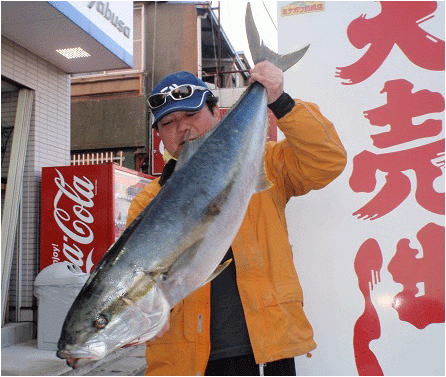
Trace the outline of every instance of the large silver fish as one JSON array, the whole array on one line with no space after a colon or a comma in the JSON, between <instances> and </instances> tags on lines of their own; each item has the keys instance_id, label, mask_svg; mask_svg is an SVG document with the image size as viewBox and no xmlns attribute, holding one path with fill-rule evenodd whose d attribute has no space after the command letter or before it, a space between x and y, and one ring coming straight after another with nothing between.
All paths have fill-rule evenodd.
<instances>
[{"instance_id":1,"label":"large silver fish","mask_svg":"<svg viewBox=\"0 0 446 377\"><path fill-rule=\"evenodd\" d=\"M66 359L69 365L75 367L78 359L100 359L119 347L143 342L152 338L162 329L169 317L170 309L191 293L216 276L226 265L218 266L239 229L251 197L255 192L268 188L269 184L264 173L263 159L267 125L267 103L266 90L258 82L250 86L230 112L206 135L199 139L186 143L174 173L155 198L129 227L105 255L82 289L69 311L65 320L58 346L57 356ZM285 70L299 60L305 53L307 48L282 57L268 50L260 41L248 6L246 20L251 49L255 62L267 59Z\"/></svg>"}]
</instances>

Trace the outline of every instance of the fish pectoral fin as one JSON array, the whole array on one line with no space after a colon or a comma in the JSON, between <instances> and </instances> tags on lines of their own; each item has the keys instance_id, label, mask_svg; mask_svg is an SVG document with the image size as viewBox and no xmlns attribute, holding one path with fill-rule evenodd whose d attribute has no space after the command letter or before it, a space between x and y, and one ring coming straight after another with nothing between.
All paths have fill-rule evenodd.
<instances>
[{"instance_id":1,"label":"fish pectoral fin","mask_svg":"<svg viewBox=\"0 0 446 377\"><path fill-rule=\"evenodd\" d=\"M176 274L180 270L184 269L185 266L189 265L190 261L195 257L196 257L197 251L200 245L204 238L199 238L193 243L184 248L181 253L177 258L170 266L169 268L162 273L158 275L162 281L168 280L171 276Z\"/></svg>"},{"instance_id":2,"label":"fish pectoral fin","mask_svg":"<svg viewBox=\"0 0 446 377\"><path fill-rule=\"evenodd\" d=\"M232 261L232 258L226 261L218 266L205 282L202 284L204 285L211 281L219 275L225 268L229 266L229 265Z\"/></svg>"}]
</instances>

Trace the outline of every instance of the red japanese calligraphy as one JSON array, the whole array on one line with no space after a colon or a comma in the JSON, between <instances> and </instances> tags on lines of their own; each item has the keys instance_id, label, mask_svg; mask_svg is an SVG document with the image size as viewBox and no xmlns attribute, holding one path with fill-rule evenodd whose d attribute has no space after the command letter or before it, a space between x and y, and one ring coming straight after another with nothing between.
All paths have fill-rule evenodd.
<instances>
[{"instance_id":1,"label":"red japanese calligraphy","mask_svg":"<svg viewBox=\"0 0 446 377\"><path fill-rule=\"evenodd\" d=\"M417 233L417 237L422 245L423 255L420 259L416 257L418 250L410 247L408 238L400 240L397 246L397 251L388 266L388 270L392 275L394 281L403 285L404 289L394 297L393 306L398 313L400 320L409 322L418 329L424 329L428 324L445 322L445 257L444 253L445 243L445 228L430 222ZM418 286L424 282L424 292L419 292Z\"/></svg>"},{"instance_id":2,"label":"red japanese calligraphy","mask_svg":"<svg viewBox=\"0 0 446 377\"><path fill-rule=\"evenodd\" d=\"M374 198L353 214L359 218L374 220L383 216L398 207L408 196L411 190L411 184L409 178L402 172L410 169L415 171L417 182L415 197L417 202L424 208L434 213L444 214L444 193L440 193L434 190L433 184L435 179L442 175L442 168L433 162L444 152L444 139L426 145L396 152L381 154L376 154L365 150L353 158L353 171L349 181L350 186L354 192L371 192L375 189L377 170L388 173L383 187Z\"/></svg>"},{"instance_id":3,"label":"red japanese calligraphy","mask_svg":"<svg viewBox=\"0 0 446 377\"><path fill-rule=\"evenodd\" d=\"M381 13L367 20L365 14L352 21L347 30L347 34L350 41L358 50L369 44L371 45L366 52L357 62L345 67L337 67L336 77L346 80L342 83L348 85L360 83L370 77L383 63L396 44L411 62L420 67L430 70L439 71L444 70L445 52L445 46L444 41L426 32L420 27L421 23L433 17L432 13L437 9L437 1L381 1Z\"/></svg>"},{"instance_id":4,"label":"red japanese calligraphy","mask_svg":"<svg viewBox=\"0 0 446 377\"><path fill-rule=\"evenodd\" d=\"M439 93L432 92L428 90L421 90L412 94L413 84L405 79L399 79L386 82L381 93L387 93L387 104L374 109L365 111L364 114L369 121L373 125L382 127L390 124L390 131L371 136L373 143L376 147L383 148L426 137L431 137L439 134L442 129L442 120L429 119L418 125L412 124L412 118L431 113L443 111L445 107L443 96Z\"/></svg>"},{"instance_id":5,"label":"red japanese calligraphy","mask_svg":"<svg viewBox=\"0 0 446 377\"><path fill-rule=\"evenodd\" d=\"M379 318L376 310L371 299L370 291L373 290L374 284L380 283L380 271L382 267L383 260L381 250L378 243L375 239L368 239L360 247L355 258L354 265L355 270L358 280L358 284L365 301L364 311L355 323L354 330L353 342L356 364L359 375L383 375L383 372L376 357L369 347L371 341L380 337L381 333Z\"/></svg>"}]
</instances>

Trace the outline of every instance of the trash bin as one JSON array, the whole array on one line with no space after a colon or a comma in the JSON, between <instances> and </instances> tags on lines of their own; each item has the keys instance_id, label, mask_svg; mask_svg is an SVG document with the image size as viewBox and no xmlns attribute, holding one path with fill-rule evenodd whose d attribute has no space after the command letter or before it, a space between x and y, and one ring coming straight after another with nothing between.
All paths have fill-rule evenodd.
<instances>
[{"instance_id":1,"label":"trash bin","mask_svg":"<svg viewBox=\"0 0 446 377\"><path fill-rule=\"evenodd\" d=\"M43 269L37 276L34 283L34 294L38 299L37 343L38 349L51 350L57 350L57 345L61 332L62 326L69 309L89 276L89 274L85 273L76 265L65 261L53 264Z\"/></svg>"}]
</instances>

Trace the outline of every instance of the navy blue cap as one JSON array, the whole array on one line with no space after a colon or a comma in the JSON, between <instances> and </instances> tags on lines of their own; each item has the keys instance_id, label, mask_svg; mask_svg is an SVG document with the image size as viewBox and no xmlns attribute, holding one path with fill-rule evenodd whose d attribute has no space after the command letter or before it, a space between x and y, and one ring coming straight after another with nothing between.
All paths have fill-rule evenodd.
<instances>
[{"instance_id":1,"label":"navy blue cap","mask_svg":"<svg viewBox=\"0 0 446 377\"><path fill-rule=\"evenodd\" d=\"M181 100L174 100L169 96L167 96L166 103L159 107L154 109L150 109L154 117L153 126L163 117L168 114L177 111L198 111L206 104L206 96L212 94L209 89L207 90L198 90L197 88L191 97ZM151 95L159 93L167 92L180 85L189 84L208 88L207 84L189 72L183 71L179 71L168 75L161 80L153 89Z\"/></svg>"}]
</instances>

